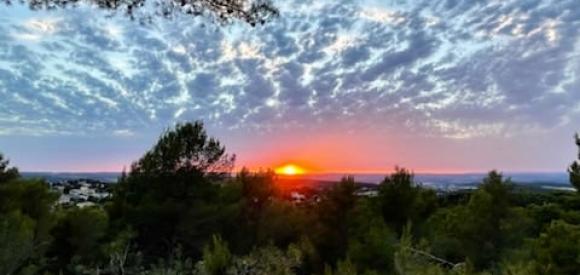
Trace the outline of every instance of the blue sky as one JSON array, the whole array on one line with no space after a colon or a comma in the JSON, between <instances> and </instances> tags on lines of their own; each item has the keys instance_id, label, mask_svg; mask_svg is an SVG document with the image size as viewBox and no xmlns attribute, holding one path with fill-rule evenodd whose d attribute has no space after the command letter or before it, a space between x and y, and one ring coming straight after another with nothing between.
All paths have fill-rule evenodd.
<instances>
[{"instance_id":1,"label":"blue sky","mask_svg":"<svg viewBox=\"0 0 580 275\"><path fill-rule=\"evenodd\" d=\"M576 0L485 1L461 0L435 1L279 1L280 18L264 26L253 28L239 24L222 27L209 24L202 19L178 18L168 21L159 19L152 25L142 26L125 18L106 18L102 13L86 8L49 12L33 12L21 7L11 8L3 6L0 12L0 149L25 171L69 171L120 170L147 150L163 130L177 122L202 119L212 134L224 142L230 151L238 154L238 165L269 166L289 161L307 163L324 171L372 171L387 170L398 164L420 171L483 171L495 168L508 171L563 171L576 154L571 135L580 128L580 7Z\"/></svg>"}]
</instances>

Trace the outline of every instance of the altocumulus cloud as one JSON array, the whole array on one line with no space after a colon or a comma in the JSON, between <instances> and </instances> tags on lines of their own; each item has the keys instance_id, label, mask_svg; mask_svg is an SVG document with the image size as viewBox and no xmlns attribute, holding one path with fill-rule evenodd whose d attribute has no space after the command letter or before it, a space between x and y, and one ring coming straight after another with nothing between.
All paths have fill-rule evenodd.
<instances>
[{"instance_id":1,"label":"altocumulus cloud","mask_svg":"<svg viewBox=\"0 0 580 275\"><path fill-rule=\"evenodd\" d=\"M392 2L328 1L280 1L281 18L263 27L228 26L221 28L181 18L144 27L124 19L106 19L87 9L46 13L34 13L18 8L0 10L0 135L82 135L106 132L112 136L130 137L149 127L162 128L177 121L201 118L210 124L231 129L251 129L265 132L283 128L317 129L326 124L383 129L400 129L425 135L465 138L529 131L542 131L568 124L580 118L580 6L576 0L492 1L449 0L445 1L404 1Z\"/></svg>"}]
</instances>

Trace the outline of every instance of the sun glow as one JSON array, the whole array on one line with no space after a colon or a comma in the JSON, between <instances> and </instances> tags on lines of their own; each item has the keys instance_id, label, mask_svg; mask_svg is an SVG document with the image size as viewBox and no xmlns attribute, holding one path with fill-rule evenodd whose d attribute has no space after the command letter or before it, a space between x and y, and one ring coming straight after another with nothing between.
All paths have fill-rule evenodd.
<instances>
[{"instance_id":1,"label":"sun glow","mask_svg":"<svg viewBox=\"0 0 580 275\"><path fill-rule=\"evenodd\" d=\"M304 174L305 172L306 171L302 168L298 166L292 164L289 164L282 166L275 169L275 173L277 174L291 176Z\"/></svg>"}]
</instances>

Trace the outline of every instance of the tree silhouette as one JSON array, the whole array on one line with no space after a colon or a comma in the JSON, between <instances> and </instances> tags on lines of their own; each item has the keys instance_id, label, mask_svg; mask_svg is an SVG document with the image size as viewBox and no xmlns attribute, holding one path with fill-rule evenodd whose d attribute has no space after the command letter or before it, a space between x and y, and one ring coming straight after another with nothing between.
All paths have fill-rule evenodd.
<instances>
[{"instance_id":1,"label":"tree silhouette","mask_svg":"<svg viewBox=\"0 0 580 275\"><path fill-rule=\"evenodd\" d=\"M575 160L570 166L568 170L571 184L575 187L578 192L580 192L580 135L576 133L575 137L576 143L579 149L579 153L578 160Z\"/></svg>"},{"instance_id":2,"label":"tree silhouette","mask_svg":"<svg viewBox=\"0 0 580 275\"><path fill-rule=\"evenodd\" d=\"M218 140L208 137L201 120L193 123L178 124L173 130L165 132L154 147L149 151L137 162L132 165L129 177L146 174L149 175L169 175L190 174L208 177L221 177L228 174L234 166L235 156L231 156L225 153L225 148Z\"/></svg>"},{"instance_id":3,"label":"tree silhouette","mask_svg":"<svg viewBox=\"0 0 580 275\"><path fill-rule=\"evenodd\" d=\"M379 198L382 215L385 222L396 230L400 235L404 226L410 221L415 224L421 220L426 218L431 214L437 203L437 198L433 190L423 189L420 184L415 181L413 173L405 168L395 167L395 172L385 178L379 185Z\"/></svg>"},{"instance_id":4,"label":"tree silhouette","mask_svg":"<svg viewBox=\"0 0 580 275\"><path fill-rule=\"evenodd\" d=\"M157 16L168 18L181 14L194 17L199 16L204 16L212 19L219 23L229 23L238 20L254 26L259 24L263 24L273 18L277 17L279 13L278 9L271 3L271 0L15 0L0 0L4 4L11 5L14 3L26 4L33 10L49 10L60 9L79 6L83 4L96 7L102 10L113 12L121 12L132 19L138 19L145 23L152 20L153 16Z\"/></svg>"},{"instance_id":5,"label":"tree silhouette","mask_svg":"<svg viewBox=\"0 0 580 275\"><path fill-rule=\"evenodd\" d=\"M9 160L4 158L4 157L0 152L0 183L2 183L10 181L15 179L19 177L19 173L17 168L13 167L9 167L10 162L9 161Z\"/></svg>"},{"instance_id":6,"label":"tree silhouette","mask_svg":"<svg viewBox=\"0 0 580 275\"><path fill-rule=\"evenodd\" d=\"M121 178L116 186L109 214L113 223L126 224L137 231L137 244L143 251L145 255L165 256L177 241L182 242L184 252L200 253L204 241L220 224L218 210L212 203L217 202L218 182L229 176L234 164L235 156L226 154L225 149L218 140L208 137L202 122L197 121L193 123L178 124L174 129L166 131L159 139L156 145L139 160L133 164L129 173Z\"/></svg>"},{"instance_id":7,"label":"tree silhouette","mask_svg":"<svg viewBox=\"0 0 580 275\"><path fill-rule=\"evenodd\" d=\"M348 246L348 242L349 226L352 222L353 212L358 200L356 193L360 187L355 181L353 176L342 177L340 182L337 183L323 193L320 201L317 206L317 219L321 225L321 233L316 241L319 242L321 258L327 261L332 261L344 257Z\"/></svg>"},{"instance_id":8,"label":"tree silhouette","mask_svg":"<svg viewBox=\"0 0 580 275\"><path fill-rule=\"evenodd\" d=\"M241 189L242 195L245 200L246 208L249 216L254 218L264 207L267 202L273 198L276 192L275 180L276 180L274 172L269 170L255 173L250 172L247 168L243 168L236 177L236 179L241 185Z\"/></svg>"}]
</instances>

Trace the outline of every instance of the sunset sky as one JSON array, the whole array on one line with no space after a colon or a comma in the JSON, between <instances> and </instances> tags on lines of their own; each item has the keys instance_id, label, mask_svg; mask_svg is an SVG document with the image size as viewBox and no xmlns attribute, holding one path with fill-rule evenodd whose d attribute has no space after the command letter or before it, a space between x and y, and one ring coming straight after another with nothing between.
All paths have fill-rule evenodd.
<instances>
[{"instance_id":1,"label":"sunset sky","mask_svg":"<svg viewBox=\"0 0 580 275\"><path fill-rule=\"evenodd\" d=\"M243 24L220 26L204 23L202 19L180 18L168 21L161 19L146 27L125 18L108 18L99 12L86 8L49 12L32 12L25 8L0 6L0 150L24 171L120 171L151 147L164 129L183 121L204 120L210 134L220 139L231 153L237 154L237 165L254 168L296 163L311 172L383 172L401 165L419 172L479 172L496 168L505 171L564 171L576 154L572 136L580 127L580 6L577 0L527 0L477 1L469 0L379 1L296 0L277 2L281 17L261 27L252 28Z\"/></svg>"}]
</instances>

